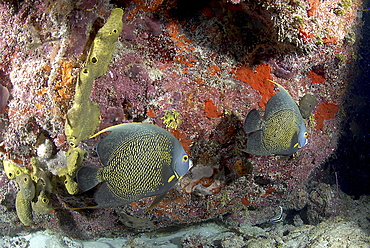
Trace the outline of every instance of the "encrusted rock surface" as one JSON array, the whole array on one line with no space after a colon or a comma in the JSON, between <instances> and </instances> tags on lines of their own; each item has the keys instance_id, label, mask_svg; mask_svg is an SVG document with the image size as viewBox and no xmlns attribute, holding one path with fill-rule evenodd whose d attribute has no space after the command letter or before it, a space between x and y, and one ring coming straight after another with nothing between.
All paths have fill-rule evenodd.
<instances>
[{"instance_id":1,"label":"encrusted rock surface","mask_svg":"<svg viewBox=\"0 0 370 248\"><path fill-rule=\"evenodd\" d=\"M276 218L282 206L284 219L288 215L292 225L299 226L312 234L315 227L309 226L341 214L347 209L340 201L340 190L317 181L324 174L321 167L337 147L341 120L346 114L341 108L356 52L358 31L361 21L362 1L311 1L211 1L200 3L176 0L164 1L111 1L26 0L0 2L0 35L0 84L8 90L10 95L6 105L1 100L0 141L1 160L10 161L32 172L32 157L40 156L40 145L46 139L51 141L48 158L54 164L44 165L43 170L54 172L65 163L68 145L64 130L67 112L73 106L76 79L88 56L89 47L99 28L104 24L113 8L120 7L124 9L123 28L106 75L95 80L90 99L99 105L101 118L98 130L124 122L141 121L155 124L168 129L178 138L196 166L166 197L159 205L143 217L154 223L154 229L171 226L189 224L217 219L236 227L271 224L270 220ZM137 217L150 205L152 198L143 199L121 208L89 210L75 210L69 209L93 204L91 194L70 195L64 188L65 177L58 178L50 198L54 211L47 215L34 214L34 224L25 229L16 216L15 203L18 186L2 172L0 176L0 202L2 234L13 236L23 232L49 229L70 237L84 239L115 236L129 233L133 230L123 225L118 214L122 211ZM306 94L314 95L318 103L306 121L310 142L287 160L272 156L256 156L245 153L246 136L242 129L243 119L252 108L263 110L268 99L276 93L270 79L282 84L297 102ZM99 140L83 140L79 147L88 151L82 164L101 166L93 147ZM335 221L346 226L353 225L344 218L338 217ZM245 234L237 232L235 239L247 241ZM227 247L229 235L219 241ZM259 239L267 244L271 241L261 236ZM2 96L7 96L6 90L1 90ZM320 224L324 228L331 224ZM249 246L254 247L251 239Z\"/></svg>"}]
</instances>

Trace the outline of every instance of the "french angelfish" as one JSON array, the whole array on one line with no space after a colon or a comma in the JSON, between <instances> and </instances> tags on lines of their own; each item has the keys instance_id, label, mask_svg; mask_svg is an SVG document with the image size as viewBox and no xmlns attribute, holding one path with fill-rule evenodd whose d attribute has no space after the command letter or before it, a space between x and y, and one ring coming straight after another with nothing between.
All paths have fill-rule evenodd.
<instances>
[{"instance_id":1,"label":"french angelfish","mask_svg":"<svg viewBox=\"0 0 370 248\"><path fill-rule=\"evenodd\" d=\"M249 112L244 122L244 130L248 135L247 146L246 151L251 154L258 155L279 155L290 156L307 143L307 134L306 127L301 114L297 105L287 91L280 85L272 81L270 81L279 87L280 91L267 102L265 110L264 119L262 119L258 111L254 109Z\"/></svg>"},{"instance_id":2,"label":"french angelfish","mask_svg":"<svg viewBox=\"0 0 370 248\"><path fill-rule=\"evenodd\" d=\"M179 141L169 132L162 128L151 124L135 123L127 123L110 127L103 130L92 136L91 138L106 132L111 132L101 140L97 147L97 152L104 167L85 166L80 168L77 173L76 178L81 191L86 191L100 184L100 186L94 194L94 201L98 204L91 208L96 208L120 206L140 199L146 197L158 195L146 212L152 208L163 199L166 194L188 171L192 167L192 163Z\"/></svg>"}]
</instances>

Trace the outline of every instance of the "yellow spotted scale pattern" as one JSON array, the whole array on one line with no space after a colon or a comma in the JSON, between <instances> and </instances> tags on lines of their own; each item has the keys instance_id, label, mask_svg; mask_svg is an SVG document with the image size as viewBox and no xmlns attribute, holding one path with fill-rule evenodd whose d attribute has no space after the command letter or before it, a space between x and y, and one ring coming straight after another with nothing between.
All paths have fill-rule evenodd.
<instances>
[{"instance_id":1,"label":"yellow spotted scale pattern","mask_svg":"<svg viewBox=\"0 0 370 248\"><path fill-rule=\"evenodd\" d=\"M277 154L282 150L284 151L289 149L292 145L292 138L295 134L299 132L299 123L296 121L299 120L299 116L294 112L288 109L283 109L277 112L270 116L270 121L263 126L262 131L262 142L265 149L273 154Z\"/></svg>"},{"instance_id":2,"label":"yellow spotted scale pattern","mask_svg":"<svg viewBox=\"0 0 370 248\"><path fill-rule=\"evenodd\" d=\"M161 170L163 166L170 166L172 159L171 152L173 148L170 140L167 136L158 134L149 130L143 130L124 140L110 156L106 167L100 169L97 174L98 181L106 181L109 188L113 194L122 199L130 201L132 196L136 196L157 191L160 186L164 186Z\"/></svg>"}]
</instances>

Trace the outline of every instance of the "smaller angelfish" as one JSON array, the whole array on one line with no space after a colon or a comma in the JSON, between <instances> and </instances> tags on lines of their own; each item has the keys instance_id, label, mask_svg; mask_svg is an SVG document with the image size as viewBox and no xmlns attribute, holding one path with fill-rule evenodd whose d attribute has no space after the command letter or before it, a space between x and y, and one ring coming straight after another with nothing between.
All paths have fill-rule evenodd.
<instances>
[{"instance_id":1,"label":"smaller angelfish","mask_svg":"<svg viewBox=\"0 0 370 248\"><path fill-rule=\"evenodd\" d=\"M157 196L147 211L157 204L176 183L180 179L185 175L192 166L192 163L179 141L169 132L164 129L154 125L141 123L126 123L107 128L97 133L93 137L106 132L111 132L101 140L97 147L97 152L104 167L84 166L78 170L76 177L79 186L82 191L86 191L100 184L94 195L94 201L98 204L94 208L121 206L145 197L153 196Z\"/></svg>"},{"instance_id":2,"label":"smaller angelfish","mask_svg":"<svg viewBox=\"0 0 370 248\"><path fill-rule=\"evenodd\" d=\"M281 91L275 95L267 102L263 120L258 112L255 108L249 112L244 122L244 131L248 134L247 146L246 151L251 154L258 155L280 155L289 156L307 144L307 137L308 135L304 121L297 105L287 91L280 85L270 80L270 81L278 86Z\"/></svg>"}]
</instances>

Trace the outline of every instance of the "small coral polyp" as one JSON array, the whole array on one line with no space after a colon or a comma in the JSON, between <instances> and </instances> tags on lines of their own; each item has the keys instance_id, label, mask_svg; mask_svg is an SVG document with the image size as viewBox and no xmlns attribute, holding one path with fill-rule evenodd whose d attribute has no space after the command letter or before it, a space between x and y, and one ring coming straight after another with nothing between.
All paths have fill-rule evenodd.
<instances>
[{"instance_id":1,"label":"small coral polyp","mask_svg":"<svg viewBox=\"0 0 370 248\"><path fill-rule=\"evenodd\" d=\"M164 110L164 117L162 117L163 121L167 128L177 129L180 124L181 124L181 120L178 117L181 115L174 109Z\"/></svg>"}]
</instances>

